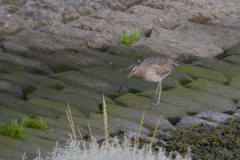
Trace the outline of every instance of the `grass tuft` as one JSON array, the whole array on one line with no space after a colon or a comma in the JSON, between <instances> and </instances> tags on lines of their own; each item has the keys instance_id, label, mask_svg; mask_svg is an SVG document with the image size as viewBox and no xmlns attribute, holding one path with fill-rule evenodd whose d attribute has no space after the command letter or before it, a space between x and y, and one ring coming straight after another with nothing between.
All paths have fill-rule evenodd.
<instances>
[{"instance_id":1,"label":"grass tuft","mask_svg":"<svg viewBox=\"0 0 240 160\"><path fill-rule=\"evenodd\" d=\"M134 31L134 36L133 33L128 37L125 33L124 29L122 32L122 36L120 40L122 44L128 46L137 41L141 36L140 37L141 32L141 28L139 31L135 32Z\"/></svg>"},{"instance_id":2,"label":"grass tuft","mask_svg":"<svg viewBox=\"0 0 240 160\"><path fill-rule=\"evenodd\" d=\"M42 120L41 118L37 120L36 118L23 117L22 120L21 125L24 127L32 128L42 130L46 130L48 126L46 125L46 121Z\"/></svg>"},{"instance_id":3,"label":"grass tuft","mask_svg":"<svg viewBox=\"0 0 240 160\"><path fill-rule=\"evenodd\" d=\"M18 125L17 120L18 119L12 119L10 123L10 121L7 121L5 124L3 123L0 129L0 134L3 135L16 139L23 139L25 136L25 131L23 127L24 126Z\"/></svg>"}]
</instances>

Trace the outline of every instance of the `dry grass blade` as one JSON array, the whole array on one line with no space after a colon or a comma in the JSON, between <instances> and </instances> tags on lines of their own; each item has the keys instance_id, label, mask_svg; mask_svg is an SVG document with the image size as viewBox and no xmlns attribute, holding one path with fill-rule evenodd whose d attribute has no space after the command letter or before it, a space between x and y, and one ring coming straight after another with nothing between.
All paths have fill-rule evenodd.
<instances>
[{"instance_id":1,"label":"dry grass blade","mask_svg":"<svg viewBox=\"0 0 240 160\"><path fill-rule=\"evenodd\" d=\"M91 129L90 125L88 120L87 120L90 133L92 143L93 141L93 139Z\"/></svg>"},{"instance_id":2,"label":"dry grass blade","mask_svg":"<svg viewBox=\"0 0 240 160\"><path fill-rule=\"evenodd\" d=\"M82 135L80 131L79 126L78 128L79 133L83 146L84 150L86 151L84 140L83 141Z\"/></svg>"},{"instance_id":3,"label":"dry grass blade","mask_svg":"<svg viewBox=\"0 0 240 160\"><path fill-rule=\"evenodd\" d=\"M68 109L66 109L67 117L69 121L73 136L74 136L74 140L76 141L77 144L76 133L74 127L74 126L73 122L70 108L69 103L68 101Z\"/></svg>"},{"instance_id":4,"label":"dry grass blade","mask_svg":"<svg viewBox=\"0 0 240 160\"><path fill-rule=\"evenodd\" d=\"M145 111L144 110L140 124L140 126L138 131L137 142L137 147L139 144L139 140L141 128L143 123Z\"/></svg>"},{"instance_id":5,"label":"dry grass blade","mask_svg":"<svg viewBox=\"0 0 240 160\"><path fill-rule=\"evenodd\" d=\"M153 136L152 139L151 144L150 142L150 147L151 147L156 134L157 129L160 123L161 117L162 119L162 114L161 114L158 122Z\"/></svg>"},{"instance_id":6,"label":"dry grass blade","mask_svg":"<svg viewBox=\"0 0 240 160\"><path fill-rule=\"evenodd\" d=\"M103 93L103 109L104 119L105 133L106 142L108 142L109 138L110 138L109 133L109 131L107 123L107 112L105 100L104 95Z\"/></svg>"},{"instance_id":7,"label":"dry grass blade","mask_svg":"<svg viewBox=\"0 0 240 160\"><path fill-rule=\"evenodd\" d=\"M136 138L137 132L137 128L135 132L134 143L134 147L137 147Z\"/></svg>"}]
</instances>

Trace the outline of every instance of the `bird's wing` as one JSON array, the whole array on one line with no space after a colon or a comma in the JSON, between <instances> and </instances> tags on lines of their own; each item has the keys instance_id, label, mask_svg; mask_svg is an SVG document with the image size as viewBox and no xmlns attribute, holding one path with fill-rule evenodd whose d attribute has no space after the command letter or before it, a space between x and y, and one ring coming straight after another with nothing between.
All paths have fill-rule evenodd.
<instances>
[{"instance_id":1,"label":"bird's wing","mask_svg":"<svg viewBox=\"0 0 240 160\"><path fill-rule=\"evenodd\" d=\"M152 62L153 66L152 64L154 70L156 74L162 77L164 77L168 75L172 71L173 67L171 63L171 62L168 61L164 59L156 58L158 59L156 59L153 61Z\"/></svg>"}]
</instances>

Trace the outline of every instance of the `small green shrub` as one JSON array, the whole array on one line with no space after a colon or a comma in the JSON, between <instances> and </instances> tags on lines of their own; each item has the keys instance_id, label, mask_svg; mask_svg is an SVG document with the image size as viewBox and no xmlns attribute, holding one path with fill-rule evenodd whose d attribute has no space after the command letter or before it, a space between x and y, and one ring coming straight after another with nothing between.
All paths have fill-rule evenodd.
<instances>
[{"instance_id":1,"label":"small green shrub","mask_svg":"<svg viewBox=\"0 0 240 160\"><path fill-rule=\"evenodd\" d=\"M137 31L139 32L134 32L134 36L133 33L128 37L125 33L124 29L122 32L122 35L121 40L120 38L122 44L128 46L135 42L140 38L141 30Z\"/></svg>"},{"instance_id":2,"label":"small green shrub","mask_svg":"<svg viewBox=\"0 0 240 160\"><path fill-rule=\"evenodd\" d=\"M18 119L12 119L10 124L10 120L9 122L8 120L6 124L3 123L0 129L0 134L3 135L16 139L21 139L25 137L25 131L23 127L24 126L18 125L17 120Z\"/></svg>"},{"instance_id":3,"label":"small green shrub","mask_svg":"<svg viewBox=\"0 0 240 160\"><path fill-rule=\"evenodd\" d=\"M42 120L41 118L37 120L36 118L23 117L22 120L22 121L21 125L25 127L37 129L42 130L46 130L47 128L46 121Z\"/></svg>"}]
</instances>

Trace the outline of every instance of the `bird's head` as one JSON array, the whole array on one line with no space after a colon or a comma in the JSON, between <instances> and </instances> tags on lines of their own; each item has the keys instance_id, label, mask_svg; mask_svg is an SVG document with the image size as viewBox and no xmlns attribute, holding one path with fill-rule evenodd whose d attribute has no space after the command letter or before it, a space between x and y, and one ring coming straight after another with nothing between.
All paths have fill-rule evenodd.
<instances>
[{"instance_id":1,"label":"bird's head","mask_svg":"<svg viewBox=\"0 0 240 160\"><path fill-rule=\"evenodd\" d=\"M138 67L136 64L134 64L128 67L128 78L133 75L135 74L135 72Z\"/></svg>"},{"instance_id":2,"label":"bird's head","mask_svg":"<svg viewBox=\"0 0 240 160\"><path fill-rule=\"evenodd\" d=\"M136 73L136 69L139 67L135 64L134 64L128 67L128 73L124 81L120 87L119 92L120 94L121 89L128 78L135 74Z\"/></svg>"},{"instance_id":3,"label":"bird's head","mask_svg":"<svg viewBox=\"0 0 240 160\"><path fill-rule=\"evenodd\" d=\"M178 60L174 60L173 63L173 67L181 66L180 65L180 61Z\"/></svg>"}]
</instances>

